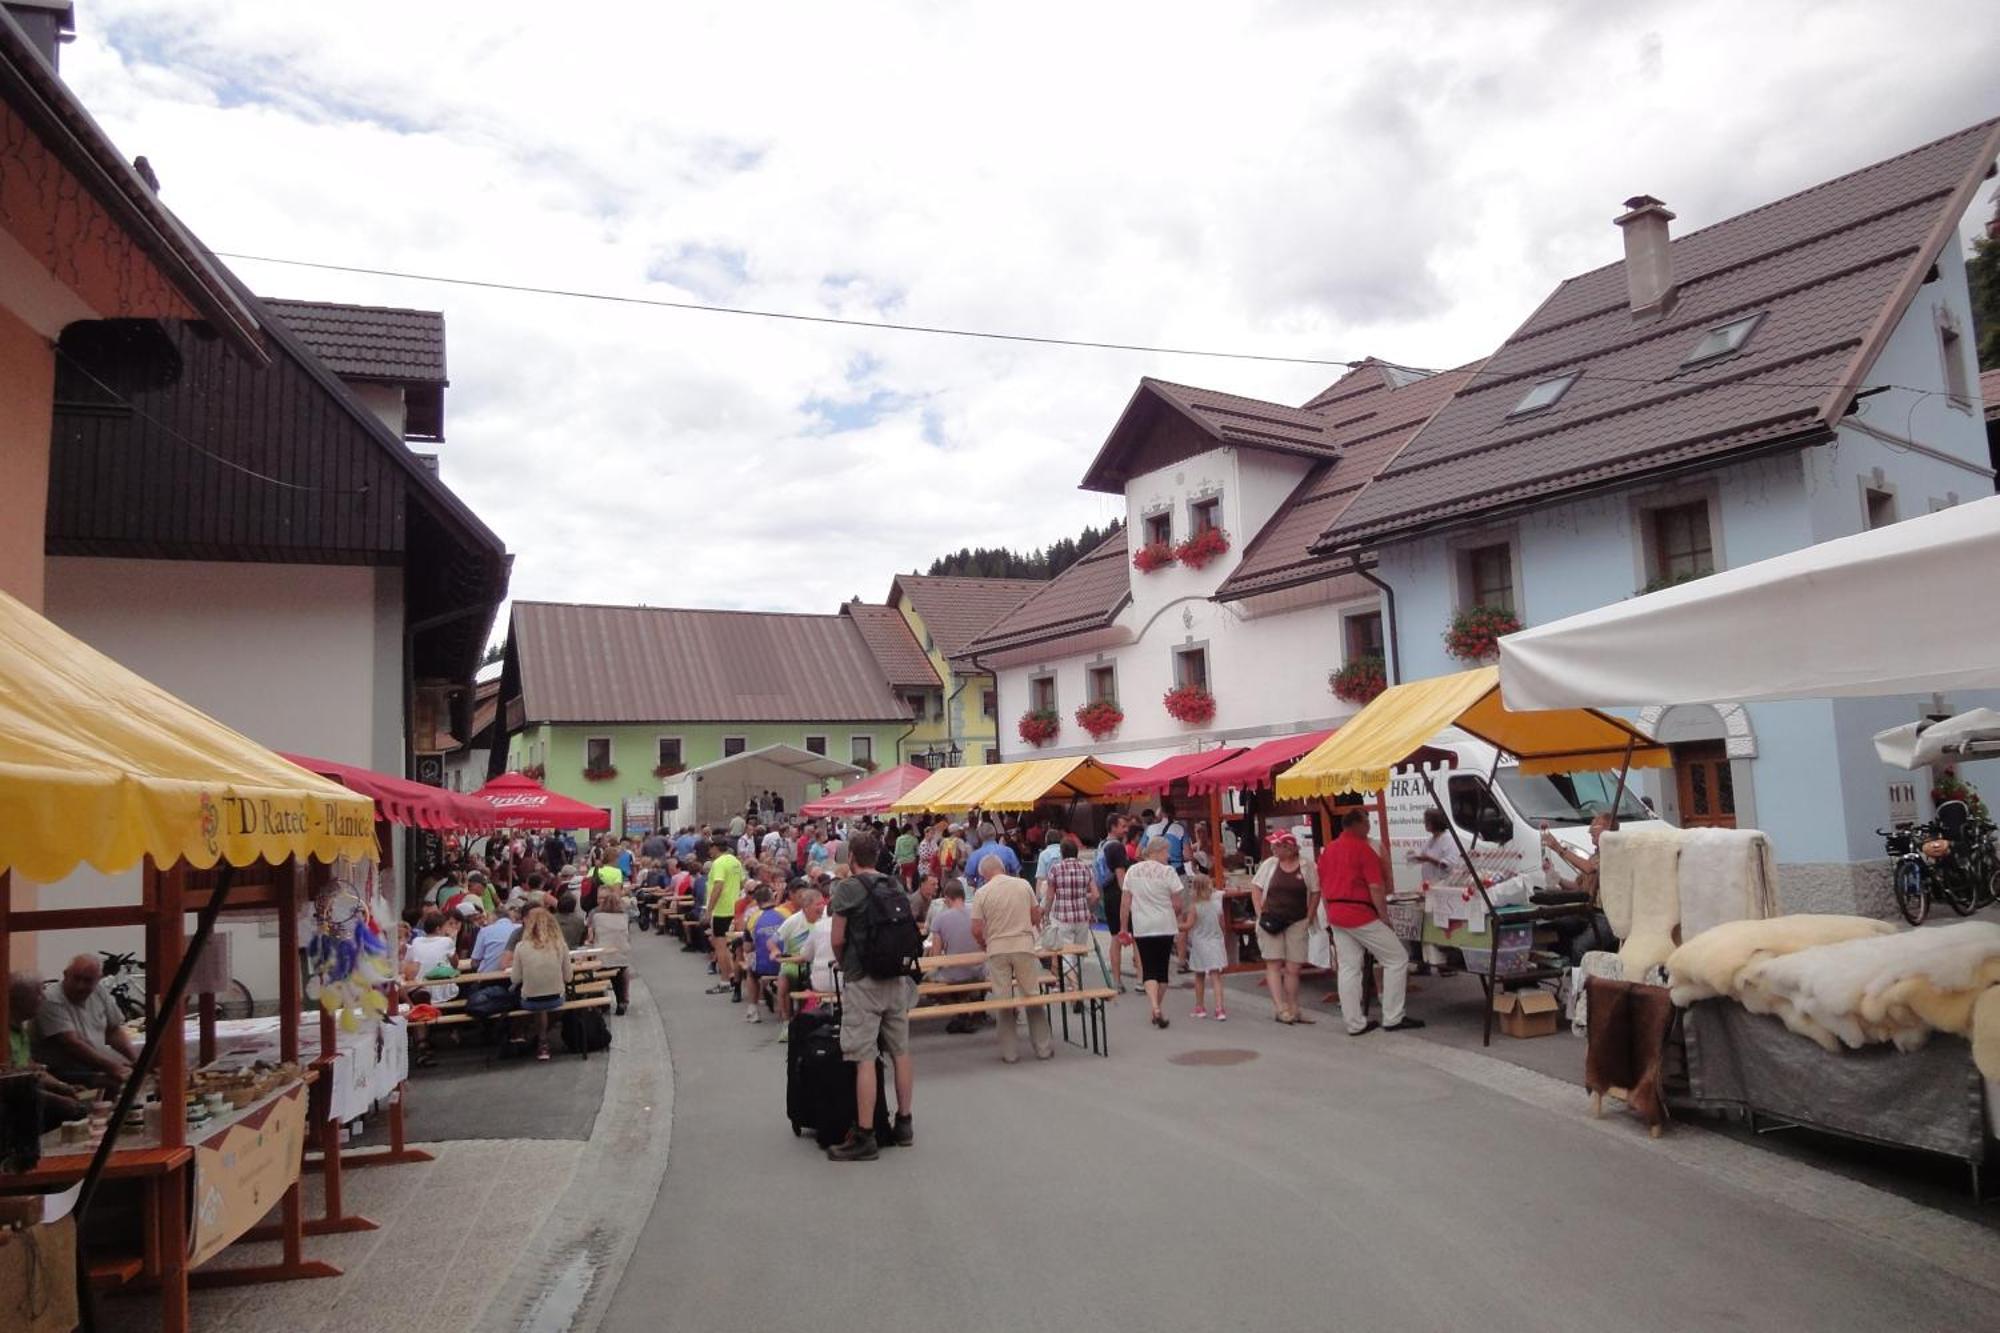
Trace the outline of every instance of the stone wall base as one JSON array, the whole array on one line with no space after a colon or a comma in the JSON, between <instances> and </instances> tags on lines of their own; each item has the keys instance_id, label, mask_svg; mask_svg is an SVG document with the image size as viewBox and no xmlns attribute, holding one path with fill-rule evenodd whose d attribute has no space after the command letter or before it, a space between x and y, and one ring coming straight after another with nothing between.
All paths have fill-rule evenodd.
<instances>
[{"instance_id":1,"label":"stone wall base","mask_svg":"<svg viewBox=\"0 0 2000 1333\"><path fill-rule=\"evenodd\" d=\"M1779 864L1780 902L1784 914L1819 913L1859 915L1885 919L1898 919L1891 881L1891 860L1883 858L1857 863L1783 863Z\"/></svg>"}]
</instances>

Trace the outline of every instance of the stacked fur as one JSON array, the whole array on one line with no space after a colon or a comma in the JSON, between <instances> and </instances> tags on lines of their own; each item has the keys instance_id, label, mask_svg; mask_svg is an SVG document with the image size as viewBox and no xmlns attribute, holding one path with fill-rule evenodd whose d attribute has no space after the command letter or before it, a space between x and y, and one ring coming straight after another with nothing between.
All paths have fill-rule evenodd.
<instances>
[{"instance_id":1,"label":"stacked fur","mask_svg":"<svg viewBox=\"0 0 2000 1333\"><path fill-rule=\"evenodd\" d=\"M1985 1077L2000 1078L2000 923L1966 922L1933 929L1898 931L1887 923L1857 917L1799 916L1718 926L1677 949L1667 964L1674 1003L1684 1005L1716 995L1733 997L1751 1011L1776 1015L1790 1028L1832 1051L1886 1041L1906 1051L1922 1046L1934 1030L1971 1038L1975 1062Z\"/></svg>"},{"instance_id":2,"label":"stacked fur","mask_svg":"<svg viewBox=\"0 0 2000 1333\"><path fill-rule=\"evenodd\" d=\"M1623 942L1618 952L1626 976L1637 978L1667 959L1674 949L1673 932L1680 921L1677 881L1680 831L1663 824L1649 824L1602 835L1600 843L1600 904L1614 933Z\"/></svg>"}]
</instances>

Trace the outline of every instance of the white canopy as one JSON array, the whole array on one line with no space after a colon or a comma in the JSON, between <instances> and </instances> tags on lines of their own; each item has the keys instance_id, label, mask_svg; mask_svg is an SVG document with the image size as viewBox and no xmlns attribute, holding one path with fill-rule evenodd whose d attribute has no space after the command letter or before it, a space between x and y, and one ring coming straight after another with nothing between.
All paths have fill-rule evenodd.
<instances>
[{"instance_id":1,"label":"white canopy","mask_svg":"<svg viewBox=\"0 0 2000 1333\"><path fill-rule=\"evenodd\" d=\"M664 782L664 794L679 797L673 823L714 822L742 813L746 804L763 791L776 791L786 798L788 808L796 810L807 795L807 786L835 779L853 779L866 773L862 768L788 744L776 744L734 755L694 768Z\"/></svg>"},{"instance_id":2,"label":"white canopy","mask_svg":"<svg viewBox=\"0 0 2000 1333\"><path fill-rule=\"evenodd\" d=\"M2000 498L1995 496L1785 554L1507 636L1501 640L1500 678L1505 705L1516 710L1734 702L1832 696L1877 696L2000 687L2000 616L1993 615L2000 567Z\"/></svg>"},{"instance_id":3,"label":"white canopy","mask_svg":"<svg viewBox=\"0 0 2000 1333\"><path fill-rule=\"evenodd\" d=\"M1990 757L2000 754L2000 711L1984 708L1977 708L1937 722L1913 722L1877 733L1874 740L1877 753L1885 763L1905 769L1914 769L1934 764Z\"/></svg>"}]
</instances>

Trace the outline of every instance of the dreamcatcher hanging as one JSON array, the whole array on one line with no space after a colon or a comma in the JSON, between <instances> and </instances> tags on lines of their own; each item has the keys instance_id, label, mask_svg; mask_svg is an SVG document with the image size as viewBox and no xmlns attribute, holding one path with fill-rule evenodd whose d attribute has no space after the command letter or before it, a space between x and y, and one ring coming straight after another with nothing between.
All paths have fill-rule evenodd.
<instances>
[{"instance_id":1,"label":"dreamcatcher hanging","mask_svg":"<svg viewBox=\"0 0 2000 1333\"><path fill-rule=\"evenodd\" d=\"M342 862L326 892L314 902L312 936L304 947L321 1008L337 1015L343 1030L356 1031L364 1018L380 1018L388 1011L385 989L394 977L393 947L382 931L375 908L373 864Z\"/></svg>"}]
</instances>

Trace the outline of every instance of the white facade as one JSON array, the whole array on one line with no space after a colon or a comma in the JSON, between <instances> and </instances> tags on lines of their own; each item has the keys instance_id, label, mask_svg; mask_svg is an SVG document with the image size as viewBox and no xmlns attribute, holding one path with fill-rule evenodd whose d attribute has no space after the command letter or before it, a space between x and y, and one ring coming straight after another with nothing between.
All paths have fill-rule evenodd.
<instances>
[{"instance_id":1,"label":"white facade","mask_svg":"<svg viewBox=\"0 0 2000 1333\"><path fill-rule=\"evenodd\" d=\"M1224 446L1133 478L1126 486L1127 526L1135 548L1142 541L1148 516L1169 514L1175 543L1191 535L1193 504L1215 498L1232 549L1198 571L1175 564L1146 574L1126 565L1132 597L1109 630L982 657L998 678L1000 747L1004 761L1088 753L1121 764L1146 765L1172 754L1332 726L1357 710L1331 694L1327 676L1342 665L1344 615L1378 610L1376 597L1336 605L1310 589L1253 599L1260 605L1216 603L1211 595L1238 565L1243 547L1272 518L1312 464L1302 458ZM1189 726L1167 715L1161 699L1175 684L1175 652L1203 648L1217 713L1208 725ZM1073 717L1089 696L1089 672L1105 665L1112 669L1124 722L1101 742L1093 741ZM1033 704L1036 679L1051 678L1063 730L1050 745L1035 748L1020 739L1015 723Z\"/></svg>"},{"instance_id":2,"label":"white facade","mask_svg":"<svg viewBox=\"0 0 2000 1333\"><path fill-rule=\"evenodd\" d=\"M399 774L403 771L402 570L389 568L57 557L48 560L46 613L52 621L162 688L267 747ZM231 935L231 970L264 1005L276 1000L278 981L276 922L224 917L217 931ZM24 935L39 955L30 965L53 977L71 955L101 950L142 951L144 934L138 926ZM139 902L140 871L107 876L85 868L40 893L43 906L80 907Z\"/></svg>"}]
</instances>

